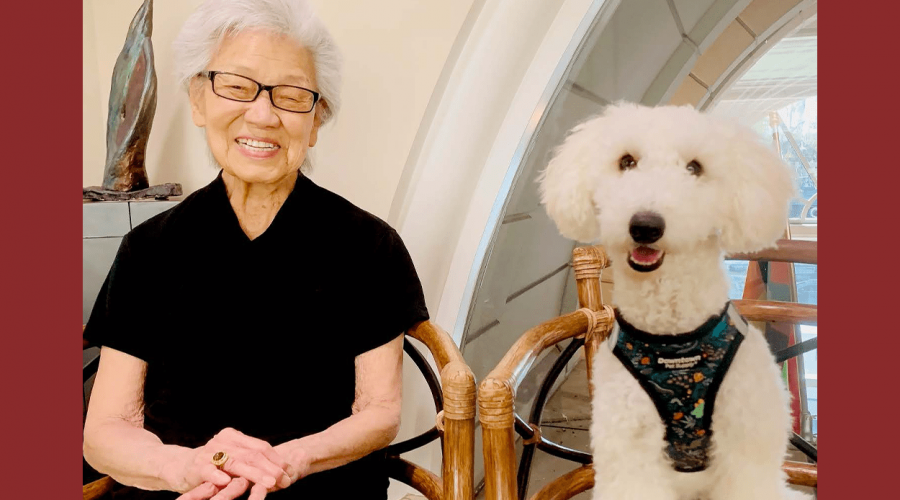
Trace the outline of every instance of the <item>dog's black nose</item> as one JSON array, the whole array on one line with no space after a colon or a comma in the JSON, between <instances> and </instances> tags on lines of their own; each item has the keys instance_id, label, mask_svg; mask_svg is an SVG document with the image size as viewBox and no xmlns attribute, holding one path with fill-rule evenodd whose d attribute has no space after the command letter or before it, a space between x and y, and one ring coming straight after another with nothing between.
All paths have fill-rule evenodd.
<instances>
[{"instance_id":1,"label":"dog's black nose","mask_svg":"<svg viewBox=\"0 0 900 500\"><path fill-rule=\"evenodd\" d=\"M655 242L661 238L665 229L665 222L661 215L654 212L646 211L634 214L629 223L629 231L634 241L640 244L649 244Z\"/></svg>"}]
</instances>

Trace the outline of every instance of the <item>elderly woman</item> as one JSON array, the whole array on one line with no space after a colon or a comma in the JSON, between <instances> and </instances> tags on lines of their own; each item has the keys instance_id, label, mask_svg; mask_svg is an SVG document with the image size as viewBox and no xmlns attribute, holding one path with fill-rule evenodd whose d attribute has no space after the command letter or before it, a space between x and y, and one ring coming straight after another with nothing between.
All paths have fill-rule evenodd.
<instances>
[{"instance_id":1,"label":"elderly woman","mask_svg":"<svg viewBox=\"0 0 900 500\"><path fill-rule=\"evenodd\" d=\"M388 480L377 451L391 442L399 427L403 331L428 317L421 286L409 256L397 233L381 220L315 184L302 173L308 169L308 149L316 144L319 127L338 111L340 64L334 41L304 0L208 0L187 20L175 44L196 125L203 128L211 153L221 170L217 178L172 209L136 227L124 239L87 324L85 336L103 348L84 430L84 456L93 467L119 482L113 498L253 499L386 498ZM162 286L159 276L172 277Z\"/></svg>"}]
</instances>

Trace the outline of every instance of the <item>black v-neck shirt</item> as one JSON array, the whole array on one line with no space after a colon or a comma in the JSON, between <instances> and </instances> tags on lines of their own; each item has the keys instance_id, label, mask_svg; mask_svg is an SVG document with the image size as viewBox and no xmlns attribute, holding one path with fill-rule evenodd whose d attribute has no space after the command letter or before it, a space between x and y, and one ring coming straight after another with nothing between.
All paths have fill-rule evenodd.
<instances>
[{"instance_id":1,"label":"black v-neck shirt","mask_svg":"<svg viewBox=\"0 0 900 500\"><path fill-rule=\"evenodd\" d=\"M148 362L144 386L144 427L159 436L164 443L200 447L226 426L275 445L321 431L351 415L355 386L355 357L390 341L416 323L428 319L422 288L410 257L398 234L386 223L300 174L293 190L265 232L251 241L244 233L231 206L220 174L213 182L187 197L180 204L134 228L124 239L95 304L84 334L89 341L124 352ZM383 468L383 455L377 452L351 464L305 477L287 489L267 495L274 500L329 498L385 499L388 480ZM170 499L178 494L120 488L114 498Z\"/></svg>"}]
</instances>

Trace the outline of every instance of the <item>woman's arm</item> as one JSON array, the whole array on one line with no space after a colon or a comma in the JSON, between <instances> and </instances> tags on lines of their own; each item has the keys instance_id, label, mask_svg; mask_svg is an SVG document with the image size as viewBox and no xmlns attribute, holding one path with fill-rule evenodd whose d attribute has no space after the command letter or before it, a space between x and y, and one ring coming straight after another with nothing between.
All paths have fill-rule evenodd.
<instances>
[{"instance_id":1,"label":"woman's arm","mask_svg":"<svg viewBox=\"0 0 900 500\"><path fill-rule=\"evenodd\" d=\"M164 490L185 491L186 485L177 483L173 474L167 474L170 464L182 461L187 448L164 445L157 436L143 429L142 398L142 386L147 366L143 360L114 349L103 347L84 428L84 457L90 465L100 472L108 474L118 482L148 490Z\"/></svg>"},{"instance_id":2,"label":"woman's arm","mask_svg":"<svg viewBox=\"0 0 900 500\"><path fill-rule=\"evenodd\" d=\"M287 465L269 444L230 429L224 430L203 447L194 449L172 445L166 445L154 434L143 428L142 389L147 364L140 359L115 349L103 347L84 428L84 456L88 463L98 471L109 475L119 483L147 490L167 490L185 492L204 482L220 487L228 485L234 476L242 476L255 483L262 483L268 487L274 486L277 478L284 487L290 483L283 470ZM223 466L224 472L217 469L210 460L215 450L226 451L232 458Z\"/></svg>"},{"instance_id":3,"label":"woman's arm","mask_svg":"<svg viewBox=\"0 0 900 500\"><path fill-rule=\"evenodd\" d=\"M336 423L324 431L278 445L274 448L284 456L294 469L293 480L318 472L338 467L358 459L390 444L397 434L400 424L402 389L402 356L403 334L384 345L358 356L355 361L356 381L356 396L353 405L353 415Z\"/></svg>"}]
</instances>

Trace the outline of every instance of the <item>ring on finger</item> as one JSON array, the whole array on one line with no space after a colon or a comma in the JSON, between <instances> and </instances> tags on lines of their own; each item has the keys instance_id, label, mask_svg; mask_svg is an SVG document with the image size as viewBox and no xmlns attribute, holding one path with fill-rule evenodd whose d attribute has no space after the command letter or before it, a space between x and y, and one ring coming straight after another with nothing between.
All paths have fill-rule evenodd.
<instances>
[{"instance_id":1,"label":"ring on finger","mask_svg":"<svg viewBox=\"0 0 900 500\"><path fill-rule=\"evenodd\" d=\"M215 466L221 471L223 467L227 461L229 457L224 451L219 451L212 456L211 463Z\"/></svg>"}]
</instances>

